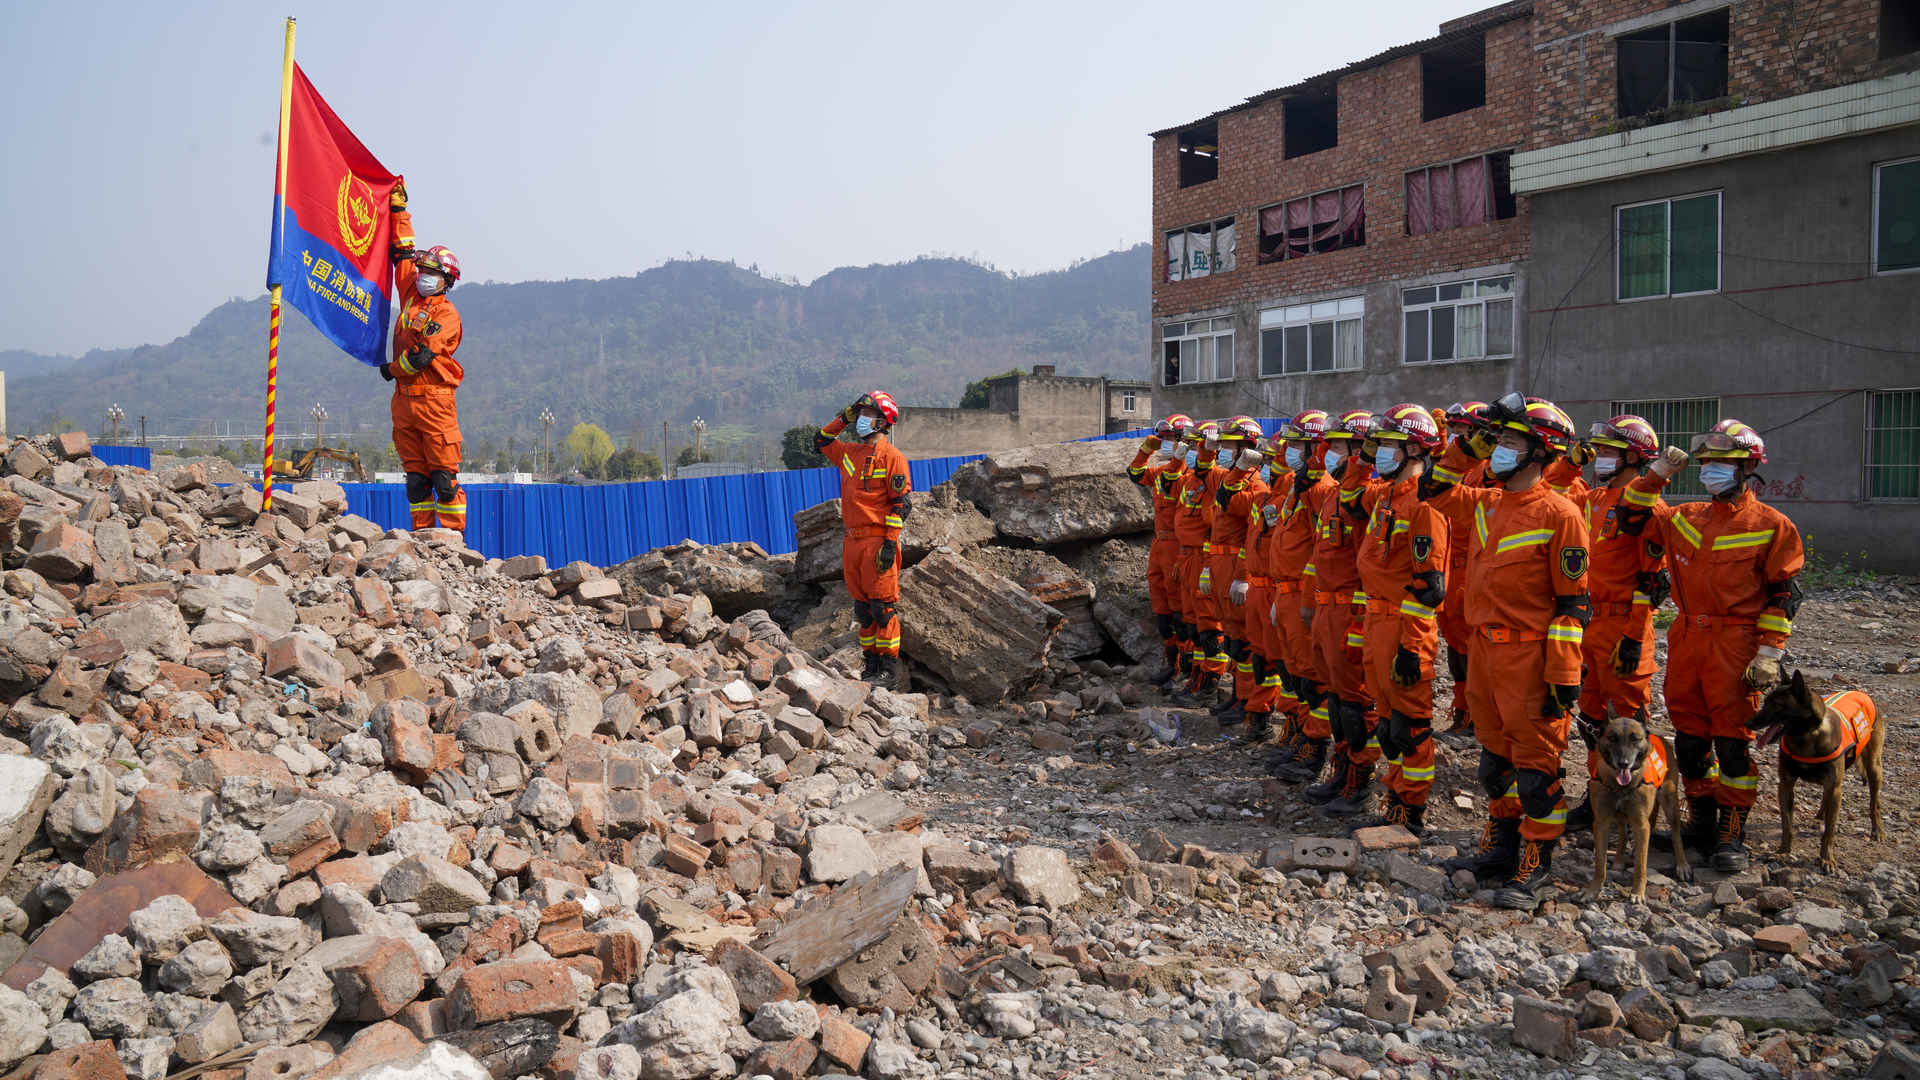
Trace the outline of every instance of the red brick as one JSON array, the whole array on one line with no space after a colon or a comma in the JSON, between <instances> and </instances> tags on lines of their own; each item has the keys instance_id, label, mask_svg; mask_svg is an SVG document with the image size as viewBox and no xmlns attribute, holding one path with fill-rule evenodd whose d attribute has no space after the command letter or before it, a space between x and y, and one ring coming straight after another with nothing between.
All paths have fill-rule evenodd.
<instances>
[{"instance_id":1,"label":"red brick","mask_svg":"<svg viewBox=\"0 0 1920 1080\"><path fill-rule=\"evenodd\" d=\"M820 1054L839 1067L857 1075L861 1072L861 1066L871 1042L871 1037L838 1016L822 1012L819 1039Z\"/></svg>"},{"instance_id":2,"label":"red brick","mask_svg":"<svg viewBox=\"0 0 1920 1080\"><path fill-rule=\"evenodd\" d=\"M111 1041L103 1040L79 1044L64 1050L55 1051L42 1060L32 1076L34 1080L128 1080Z\"/></svg>"},{"instance_id":3,"label":"red brick","mask_svg":"<svg viewBox=\"0 0 1920 1080\"><path fill-rule=\"evenodd\" d=\"M820 1053L808 1039L797 1038L783 1042L765 1044L749 1058L743 1072L770 1075L777 1080L798 1080L806 1075Z\"/></svg>"},{"instance_id":4,"label":"red brick","mask_svg":"<svg viewBox=\"0 0 1920 1080\"><path fill-rule=\"evenodd\" d=\"M725 939L713 949L712 961L727 974L733 985L742 1008L750 1013L766 1002L780 1000L796 1000L799 996L797 984L790 974L754 949L737 941Z\"/></svg>"},{"instance_id":5,"label":"red brick","mask_svg":"<svg viewBox=\"0 0 1920 1080\"><path fill-rule=\"evenodd\" d=\"M569 1018L573 1014L575 1003L570 964L557 960L540 961L501 961L478 965L463 973L448 996L449 1017L459 1028L469 1028L521 1017Z\"/></svg>"},{"instance_id":6,"label":"red brick","mask_svg":"<svg viewBox=\"0 0 1920 1080\"><path fill-rule=\"evenodd\" d=\"M418 1051L425 1044L412 1031L398 1023L388 1021L370 1025L356 1033L341 1052L318 1071L308 1075L308 1080L330 1080L357 1075L376 1066L404 1058Z\"/></svg>"},{"instance_id":7,"label":"red brick","mask_svg":"<svg viewBox=\"0 0 1920 1080\"><path fill-rule=\"evenodd\" d=\"M690 878L696 876L711 855L710 849L677 834L672 834L667 837L663 861L667 867L677 873Z\"/></svg>"},{"instance_id":8,"label":"red brick","mask_svg":"<svg viewBox=\"0 0 1920 1080\"><path fill-rule=\"evenodd\" d=\"M640 949L638 939L628 932L620 931L600 935L595 953L601 962L605 979L610 982L630 983L638 979L643 969L646 958Z\"/></svg>"}]
</instances>

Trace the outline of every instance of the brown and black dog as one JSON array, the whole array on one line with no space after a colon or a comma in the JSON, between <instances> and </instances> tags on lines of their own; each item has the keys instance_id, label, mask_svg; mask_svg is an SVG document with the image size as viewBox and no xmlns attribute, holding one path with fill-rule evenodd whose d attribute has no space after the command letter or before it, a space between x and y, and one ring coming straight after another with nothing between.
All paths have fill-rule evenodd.
<instances>
[{"instance_id":1,"label":"brown and black dog","mask_svg":"<svg viewBox=\"0 0 1920 1080\"><path fill-rule=\"evenodd\" d=\"M1663 813L1676 837L1680 832L1680 775L1672 766L1671 749L1665 738L1650 731L1642 716L1615 717L1608 722L1589 758L1589 794L1593 813L1594 873L1581 898L1590 903L1600 898L1608 879L1609 845L1616 821L1622 824L1629 843L1622 855L1632 859L1633 875L1629 898L1636 903L1645 903L1649 846L1656 811ZM1688 883L1694 878L1683 844L1674 844L1675 879Z\"/></svg>"},{"instance_id":2,"label":"brown and black dog","mask_svg":"<svg viewBox=\"0 0 1920 1080\"><path fill-rule=\"evenodd\" d=\"M1824 871L1837 872L1833 851L1846 770L1857 760L1868 786L1872 840L1884 840L1880 796L1885 725L1878 724L1872 700L1862 691L1843 691L1823 699L1815 697L1797 669L1769 693L1748 727L1759 733L1756 742L1762 746L1777 742L1781 750L1779 800L1782 819L1781 856L1790 856L1794 839L1793 821L1795 785L1802 780L1820 785L1823 795L1821 809L1823 832L1819 862Z\"/></svg>"}]
</instances>

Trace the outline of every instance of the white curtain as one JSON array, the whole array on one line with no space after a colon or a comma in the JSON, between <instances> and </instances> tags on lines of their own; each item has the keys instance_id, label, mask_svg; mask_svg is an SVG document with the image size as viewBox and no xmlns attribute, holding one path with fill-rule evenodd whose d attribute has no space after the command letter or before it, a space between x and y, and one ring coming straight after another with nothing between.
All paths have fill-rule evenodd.
<instances>
[{"instance_id":1,"label":"white curtain","mask_svg":"<svg viewBox=\"0 0 1920 1080\"><path fill-rule=\"evenodd\" d=\"M1167 281L1179 281L1185 278L1186 233L1182 231L1168 234L1166 240L1167 247L1166 264Z\"/></svg>"},{"instance_id":2,"label":"white curtain","mask_svg":"<svg viewBox=\"0 0 1920 1080\"><path fill-rule=\"evenodd\" d=\"M1358 370L1361 366L1362 338L1362 322L1356 318L1337 322L1335 328L1335 354L1333 366L1335 370Z\"/></svg>"},{"instance_id":3,"label":"white curtain","mask_svg":"<svg viewBox=\"0 0 1920 1080\"><path fill-rule=\"evenodd\" d=\"M1231 222L1216 227L1214 232L1215 264L1215 271L1222 273L1233 271L1236 263L1234 247L1235 243L1235 226Z\"/></svg>"},{"instance_id":4,"label":"white curtain","mask_svg":"<svg viewBox=\"0 0 1920 1080\"><path fill-rule=\"evenodd\" d=\"M1210 230L1202 229L1188 230L1187 237L1188 267L1187 278L1207 277L1213 271L1210 248L1211 238Z\"/></svg>"},{"instance_id":5,"label":"white curtain","mask_svg":"<svg viewBox=\"0 0 1920 1080\"><path fill-rule=\"evenodd\" d=\"M1485 355L1483 328L1483 307L1478 304L1465 304L1457 308L1455 358L1477 358Z\"/></svg>"}]
</instances>

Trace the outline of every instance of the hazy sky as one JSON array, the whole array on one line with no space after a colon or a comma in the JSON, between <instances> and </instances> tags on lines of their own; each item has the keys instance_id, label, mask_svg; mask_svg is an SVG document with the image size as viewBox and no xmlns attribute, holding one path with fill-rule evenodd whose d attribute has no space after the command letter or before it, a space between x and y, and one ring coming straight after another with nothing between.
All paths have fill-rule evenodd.
<instances>
[{"instance_id":1,"label":"hazy sky","mask_svg":"<svg viewBox=\"0 0 1920 1080\"><path fill-rule=\"evenodd\" d=\"M453 247L472 281L627 275L689 252L810 279L835 266L897 261L930 252L975 256L1008 270L1045 271L1148 238L1150 130L1186 121L1254 94L1435 33L1439 22L1493 2L1378 0L1362 6L1260 2L928 3L545 3L323 4L300 9L297 60L334 109L388 167L408 177L419 242ZM0 140L6 166L0 180L0 347L60 353L172 340L223 300L263 293L284 13L261 3L28 3L8 3L0 46Z\"/></svg>"}]
</instances>

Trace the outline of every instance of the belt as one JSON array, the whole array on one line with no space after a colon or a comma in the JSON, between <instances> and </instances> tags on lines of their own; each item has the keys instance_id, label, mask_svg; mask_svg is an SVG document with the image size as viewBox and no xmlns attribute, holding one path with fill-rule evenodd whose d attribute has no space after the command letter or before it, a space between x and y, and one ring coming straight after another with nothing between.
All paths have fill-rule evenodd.
<instances>
[{"instance_id":1,"label":"belt","mask_svg":"<svg viewBox=\"0 0 1920 1080\"><path fill-rule=\"evenodd\" d=\"M1183 544L1179 548L1180 555L1184 556L1199 553L1200 549L1199 546Z\"/></svg>"},{"instance_id":2,"label":"belt","mask_svg":"<svg viewBox=\"0 0 1920 1080\"><path fill-rule=\"evenodd\" d=\"M1303 590L1303 581L1296 579L1272 579L1272 586L1277 595L1289 595Z\"/></svg>"},{"instance_id":3,"label":"belt","mask_svg":"<svg viewBox=\"0 0 1920 1080\"><path fill-rule=\"evenodd\" d=\"M1352 592L1337 592L1315 591L1315 603L1322 606L1337 604L1352 604L1354 595Z\"/></svg>"},{"instance_id":4,"label":"belt","mask_svg":"<svg viewBox=\"0 0 1920 1080\"><path fill-rule=\"evenodd\" d=\"M450 387L433 385L421 386L396 387L397 394L409 397L432 396L453 396L455 391Z\"/></svg>"},{"instance_id":5,"label":"belt","mask_svg":"<svg viewBox=\"0 0 1920 1080\"><path fill-rule=\"evenodd\" d=\"M1635 605L1631 604L1607 603L1595 603L1591 605L1592 614L1596 616L1624 616L1633 614Z\"/></svg>"},{"instance_id":6,"label":"belt","mask_svg":"<svg viewBox=\"0 0 1920 1080\"><path fill-rule=\"evenodd\" d=\"M1253 575L1249 575L1248 580L1250 587L1264 589L1272 587L1272 583L1271 579L1261 576Z\"/></svg>"},{"instance_id":7,"label":"belt","mask_svg":"<svg viewBox=\"0 0 1920 1080\"><path fill-rule=\"evenodd\" d=\"M1242 547L1225 545L1211 545L1209 549L1209 554L1217 556L1234 556L1238 555L1243 551Z\"/></svg>"},{"instance_id":8,"label":"belt","mask_svg":"<svg viewBox=\"0 0 1920 1080\"><path fill-rule=\"evenodd\" d=\"M1752 617L1725 615L1693 614L1680 613L1675 620L1675 625L1684 625L1702 629L1724 626L1749 626L1756 624L1756 619Z\"/></svg>"},{"instance_id":9,"label":"belt","mask_svg":"<svg viewBox=\"0 0 1920 1080\"><path fill-rule=\"evenodd\" d=\"M899 531L882 526L846 526L845 531L845 537L851 539L859 539L879 537L885 538L895 534Z\"/></svg>"},{"instance_id":10,"label":"belt","mask_svg":"<svg viewBox=\"0 0 1920 1080\"><path fill-rule=\"evenodd\" d=\"M1478 631L1487 641L1498 644L1535 642L1546 640L1547 636L1543 631L1517 630L1505 627L1491 626L1481 626Z\"/></svg>"}]
</instances>

